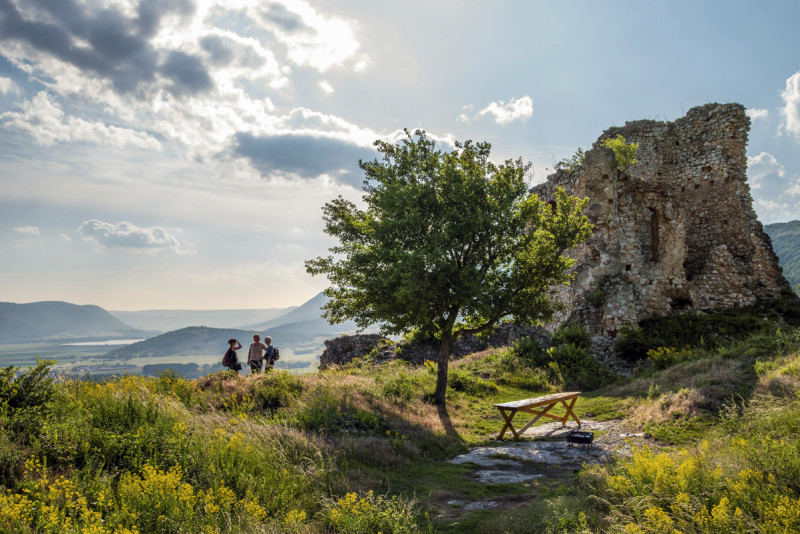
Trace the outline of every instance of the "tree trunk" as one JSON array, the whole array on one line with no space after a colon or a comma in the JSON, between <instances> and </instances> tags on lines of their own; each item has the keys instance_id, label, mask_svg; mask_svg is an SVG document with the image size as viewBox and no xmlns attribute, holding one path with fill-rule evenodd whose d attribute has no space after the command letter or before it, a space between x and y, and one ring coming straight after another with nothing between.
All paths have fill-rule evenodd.
<instances>
[{"instance_id":1,"label":"tree trunk","mask_svg":"<svg viewBox=\"0 0 800 534\"><path fill-rule=\"evenodd\" d=\"M446 396L448 373L448 368L449 360L454 342L456 338L455 336L448 336L442 340L438 360L438 366L437 383L434 398L435 404L439 406L445 406L446 402Z\"/></svg>"}]
</instances>

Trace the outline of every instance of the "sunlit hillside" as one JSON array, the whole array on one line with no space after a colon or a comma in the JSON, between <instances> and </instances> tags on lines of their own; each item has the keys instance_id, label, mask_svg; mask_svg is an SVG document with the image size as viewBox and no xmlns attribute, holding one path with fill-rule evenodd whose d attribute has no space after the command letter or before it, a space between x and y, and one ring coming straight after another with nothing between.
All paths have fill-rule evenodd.
<instances>
[{"instance_id":1,"label":"sunlit hillside","mask_svg":"<svg viewBox=\"0 0 800 534\"><path fill-rule=\"evenodd\" d=\"M616 377L587 359L579 330L556 335L554 349L544 353L529 341L470 355L451 364L446 410L430 403L436 378L434 365L412 366L398 361L378 367L363 359L338 370L298 377L279 371L257 376L217 373L190 382L167 372L159 378L123 377L100 383L52 380L46 361L17 375L12 367L0 372L0 481L6 490L0 497L0 532L482 532L794 532L800 530L800 330L756 317L750 332L655 349L633 377ZM577 388L583 391L575 411L580 418L643 437L647 447L627 447L628 453L578 470L528 462L524 470L543 474L526 483L485 483L474 477L474 466L446 461L477 446L496 447L502 420L491 404ZM609 430L597 433L598 442L618 437ZM536 445L535 438L523 438L521 444Z\"/></svg>"}]
</instances>

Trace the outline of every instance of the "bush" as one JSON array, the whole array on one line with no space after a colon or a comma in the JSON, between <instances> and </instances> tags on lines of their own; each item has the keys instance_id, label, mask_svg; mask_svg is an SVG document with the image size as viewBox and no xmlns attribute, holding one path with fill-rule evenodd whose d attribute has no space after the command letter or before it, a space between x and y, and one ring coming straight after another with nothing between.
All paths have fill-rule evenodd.
<instances>
[{"instance_id":1,"label":"bush","mask_svg":"<svg viewBox=\"0 0 800 534\"><path fill-rule=\"evenodd\" d=\"M585 389L596 389L609 383L613 378L612 372L588 354L587 349L572 343L561 345L555 346L548 350L547 354L550 360L548 364L548 370L553 381L560 382L567 386Z\"/></svg>"},{"instance_id":2,"label":"bush","mask_svg":"<svg viewBox=\"0 0 800 534\"><path fill-rule=\"evenodd\" d=\"M615 158L615 163L618 169L623 172L638 162L637 156L639 143L627 143L625 138L620 133L614 138L608 138L602 141L601 145L612 150Z\"/></svg>"},{"instance_id":3,"label":"bush","mask_svg":"<svg viewBox=\"0 0 800 534\"><path fill-rule=\"evenodd\" d=\"M408 373L399 373L387 379L382 386L382 394L386 397L395 401L403 403L411 401L415 394L417 386L417 381L412 378Z\"/></svg>"},{"instance_id":4,"label":"bush","mask_svg":"<svg viewBox=\"0 0 800 534\"><path fill-rule=\"evenodd\" d=\"M588 354L588 350L591 345L591 339L588 332L579 325L561 326L554 334L552 340L554 345L544 352L533 339L523 338L517 341L511 349L511 354L532 369L544 369L548 380L555 385L595 389L609 383L613 378L612 372Z\"/></svg>"},{"instance_id":5,"label":"bush","mask_svg":"<svg viewBox=\"0 0 800 534\"><path fill-rule=\"evenodd\" d=\"M537 368L546 366L549 359L547 354L533 338L525 337L516 341L512 347L511 354L527 365L532 368Z\"/></svg>"},{"instance_id":6,"label":"bush","mask_svg":"<svg viewBox=\"0 0 800 534\"><path fill-rule=\"evenodd\" d=\"M578 347L588 350L591 345L591 338L589 332L580 325L575 324L571 325L562 325L555 331L552 337L552 345L556 346L568 344L572 344Z\"/></svg>"},{"instance_id":7,"label":"bush","mask_svg":"<svg viewBox=\"0 0 800 534\"><path fill-rule=\"evenodd\" d=\"M413 500L409 502L396 496L392 497L376 496L370 491L360 498L356 493L348 493L344 497L334 501L329 501L325 506L325 525L331 532L353 534L369 534L380 532L387 534L400 534L421 532L416 520L417 514Z\"/></svg>"},{"instance_id":8,"label":"bush","mask_svg":"<svg viewBox=\"0 0 800 534\"><path fill-rule=\"evenodd\" d=\"M623 327L617 339L617 348L624 360L635 361L646 357L649 350L656 350L660 347L713 348L745 338L768 327L770 323L752 309L724 310L704 313L693 311L642 321L638 327Z\"/></svg>"},{"instance_id":9,"label":"bush","mask_svg":"<svg viewBox=\"0 0 800 534\"><path fill-rule=\"evenodd\" d=\"M19 435L25 442L30 442L37 436L41 426L50 412L51 402L54 392L53 379L49 376L50 368L54 361L42 360L37 360L37 366L29 369L18 374L18 369L12 366L0 370L0 427L9 429L12 434Z\"/></svg>"},{"instance_id":10,"label":"bush","mask_svg":"<svg viewBox=\"0 0 800 534\"><path fill-rule=\"evenodd\" d=\"M489 393L495 393L498 389L496 384L475 376L469 372L457 368L451 370L448 374L448 386L454 391L458 391L479 397Z\"/></svg>"},{"instance_id":11,"label":"bush","mask_svg":"<svg viewBox=\"0 0 800 534\"><path fill-rule=\"evenodd\" d=\"M306 403L295 410L294 419L297 425L303 430L333 432L364 433L373 433L380 434L384 432L387 426L383 420L374 414L358 409L343 402L328 389L324 387L319 387L308 395Z\"/></svg>"},{"instance_id":12,"label":"bush","mask_svg":"<svg viewBox=\"0 0 800 534\"><path fill-rule=\"evenodd\" d=\"M251 383L251 397L255 408L274 411L280 408L289 407L301 394L303 390L303 383L299 378L284 371L275 371L273 370L257 377Z\"/></svg>"}]
</instances>

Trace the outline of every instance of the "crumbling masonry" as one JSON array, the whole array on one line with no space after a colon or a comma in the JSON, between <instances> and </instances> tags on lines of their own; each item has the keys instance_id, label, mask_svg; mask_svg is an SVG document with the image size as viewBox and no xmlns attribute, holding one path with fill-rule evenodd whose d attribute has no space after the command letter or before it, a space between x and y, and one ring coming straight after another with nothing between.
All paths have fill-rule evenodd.
<instances>
[{"instance_id":1,"label":"crumbling masonry","mask_svg":"<svg viewBox=\"0 0 800 534\"><path fill-rule=\"evenodd\" d=\"M550 202L558 185L574 196L591 198L586 213L594 226L594 236L569 254L576 259L574 282L560 291L559 297L568 307L550 327L568 321L582 324L592 333L597 355L612 353L613 341L622 326L683 309L710 309L744 307L762 298L775 297L788 287L769 239L755 215L746 177L746 147L750 121L740 104L709 104L694 108L675 122L637 121L605 131L586 154L584 164L570 173L561 169L531 191ZM616 168L612 151L601 146L601 141L622 134L628 142L639 143L638 162L624 173Z\"/></svg>"}]
</instances>

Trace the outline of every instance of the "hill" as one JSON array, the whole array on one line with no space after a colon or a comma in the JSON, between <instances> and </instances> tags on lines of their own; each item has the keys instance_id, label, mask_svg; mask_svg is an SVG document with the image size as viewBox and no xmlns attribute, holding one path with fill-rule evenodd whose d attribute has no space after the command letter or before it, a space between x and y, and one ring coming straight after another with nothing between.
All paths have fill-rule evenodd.
<instances>
[{"instance_id":1,"label":"hill","mask_svg":"<svg viewBox=\"0 0 800 534\"><path fill-rule=\"evenodd\" d=\"M78 305L60 301L45 301L24 304L0 302L0 344L27 343L43 341L73 341L103 338L131 338L146 337L147 332L134 328L118 319L101 307L93 305Z\"/></svg>"},{"instance_id":2,"label":"hill","mask_svg":"<svg viewBox=\"0 0 800 534\"><path fill-rule=\"evenodd\" d=\"M357 325L352 321L334 325L329 324L327 320L322 317L322 307L330 300L323 293L319 293L307 302L283 315L268 321L249 325L244 327L258 331L277 329L288 332L312 332L316 334L337 335L344 333L352 333L358 330Z\"/></svg>"},{"instance_id":3,"label":"hill","mask_svg":"<svg viewBox=\"0 0 800 534\"><path fill-rule=\"evenodd\" d=\"M797 287L800 282L800 220L796 220L790 222L765 225L764 230L770 237L772 241L774 251L779 256L779 263L783 270L783 274L789 282L793 289L797 290Z\"/></svg>"},{"instance_id":4,"label":"hill","mask_svg":"<svg viewBox=\"0 0 800 534\"><path fill-rule=\"evenodd\" d=\"M220 310L170 310L110 311L115 317L136 328L164 332L175 330L194 325L213 325L218 328L240 328L245 325L268 321L283 315L297 308L297 306L284 308Z\"/></svg>"},{"instance_id":5,"label":"hill","mask_svg":"<svg viewBox=\"0 0 800 534\"><path fill-rule=\"evenodd\" d=\"M415 533L663 533L800 532L799 456L800 432L800 330L774 325L724 346L660 350L636 375L625 377L585 370L574 343L565 337L546 354L531 343L487 350L452 361L446 409L429 402L437 379L428 367L395 362L378 365L365 361L311 375L294 376L280 370L259 375L218 372L189 382L170 373L154 378L127 376L96 382L50 381L45 367L0 373L0 406L4 406L0 445L0 532L232 532L301 532L309 534L356 532ZM583 391L573 409L584 432L593 432L592 447L568 445L568 435L577 425L538 421L515 443L496 439L504 424L493 404L575 390ZM517 414L517 425L530 419Z\"/></svg>"},{"instance_id":6,"label":"hill","mask_svg":"<svg viewBox=\"0 0 800 534\"><path fill-rule=\"evenodd\" d=\"M118 348L105 354L104 357L120 359L173 356L208 355L219 354L220 358L227 348L227 341L231 338L237 338L244 347L241 352L246 350L256 330L226 329L203 326L192 326L169 332L135 343ZM301 333L276 329L272 329L267 332L259 331L263 335L270 335L273 339L273 344L281 349L282 357L292 352L301 353L321 352L324 348L323 341L326 334L309 331Z\"/></svg>"}]
</instances>

